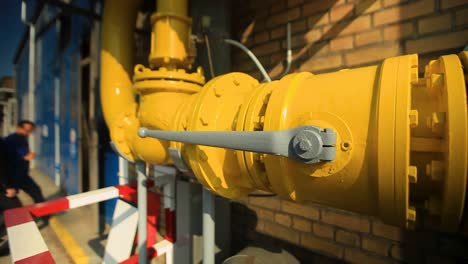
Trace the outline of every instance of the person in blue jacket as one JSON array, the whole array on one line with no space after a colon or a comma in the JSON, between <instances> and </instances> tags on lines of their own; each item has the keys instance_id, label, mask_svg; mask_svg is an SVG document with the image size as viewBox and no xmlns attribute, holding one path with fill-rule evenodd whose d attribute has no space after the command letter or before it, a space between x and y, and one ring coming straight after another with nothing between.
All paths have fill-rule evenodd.
<instances>
[{"instance_id":1,"label":"person in blue jacket","mask_svg":"<svg viewBox=\"0 0 468 264\"><path fill-rule=\"evenodd\" d=\"M35 203L43 202L45 199L39 186L29 174L30 161L36 157L36 153L30 151L27 137L35 130L35 125L33 122L26 120L22 120L18 124L15 132L4 139L7 150L7 177L8 177L7 181L10 188L7 188L6 193L14 196L18 190L22 190L32 197Z\"/></svg>"}]
</instances>

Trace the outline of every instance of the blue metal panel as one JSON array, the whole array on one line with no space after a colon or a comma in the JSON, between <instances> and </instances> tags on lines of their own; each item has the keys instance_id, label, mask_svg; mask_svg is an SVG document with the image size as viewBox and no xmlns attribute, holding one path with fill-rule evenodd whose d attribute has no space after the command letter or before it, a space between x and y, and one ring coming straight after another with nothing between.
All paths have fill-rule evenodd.
<instances>
[{"instance_id":1,"label":"blue metal panel","mask_svg":"<svg viewBox=\"0 0 468 264\"><path fill-rule=\"evenodd\" d=\"M119 162L118 155L109 148L104 154L104 162L103 166L104 178L103 187L114 186L118 184L118 164ZM111 223L114 210L116 201L116 199L113 199L102 203L102 207L104 214L104 218L107 223Z\"/></svg>"},{"instance_id":2,"label":"blue metal panel","mask_svg":"<svg viewBox=\"0 0 468 264\"><path fill-rule=\"evenodd\" d=\"M23 49L19 60L17 65L16 66L16 89L18 104L18 117L19 119L23 118L26 115L23 111L23 102L24 96L26 93L28 89L28 80L29 58L29 54L28 49Z\"/></svg>"},{"instance_id":3,"label":"blue metal panel","mask_svg":"<svg viewBox=\"0 0 468 264\"><path fill-rule=\"evenodd\" d=\"M37 70L35 95L37 100L36 107L36 122L38 126L39 139L37 164L39 169L45 174L53 179L54 173L54 142L55 136L53 127L54 115L54 101L53 94L54 90L55 64L57 56L58 37L54 26L46 32L45 32L37 43L37 66L41 68Z\"/></svg>"},{"instance_id":4,"label":"blue metal panel","mask_svg":"<svg viewBox=\"0 0 468 264\"><path fill-rule=\"evenodd\" d=\"M82 112L80 102L80 50L81 38L83 34L88 28L89 24L86 18L78 16L71 16L70 40L69 43L63 54L62 61L62 73L61 77L62 90L62 106L68 110L61 110L61 158L63 167L64 187L69 194L79 193L80 179L79 175L80 171L79 153L80 137L79 124Z\"/></svg>"}]
</instances>

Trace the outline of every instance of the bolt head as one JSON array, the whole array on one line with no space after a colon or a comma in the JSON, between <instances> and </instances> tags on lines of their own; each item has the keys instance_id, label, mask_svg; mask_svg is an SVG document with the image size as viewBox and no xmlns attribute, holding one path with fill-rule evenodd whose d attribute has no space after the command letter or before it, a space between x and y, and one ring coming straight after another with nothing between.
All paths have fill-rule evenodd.
<instances>
[{"instance_id":1,"label":"bolt head","mask_svg":"<svg viewBox=\"0 0 468 264\"><path fill-rule=\"evenodd\" d=\"M299 141L299 145L298 145L300 150L304 151L308 151L311 150L312 146L311 142L310 141L306 139L303 139Z\"/></svg>"},{"instance_id":2,"label":"bolt head","mask_svg":"<svg viewBox=\"0 0 468 264\"><path fill-rule=\"evenodd\" d=\"M320 135L318 131L308 130L303 130L296 135L293 140L293 146L295 154L302 159L307 160L310 162L314 160L318 162L317 157L321 154L323 147L323 143Z\"/></svg>"}]
</instances>

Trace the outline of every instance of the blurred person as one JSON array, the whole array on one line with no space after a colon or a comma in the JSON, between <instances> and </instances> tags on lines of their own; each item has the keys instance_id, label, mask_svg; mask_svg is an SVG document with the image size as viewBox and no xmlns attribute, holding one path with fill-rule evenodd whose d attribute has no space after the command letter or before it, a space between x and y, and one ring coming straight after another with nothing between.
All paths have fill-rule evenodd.
<instances>
[{"instance_id":1,"label":"blurred person","mask_svg":"<svg viewBox=\"0 0 468 264\"><path fill-rule=\"evenodd\" d=\"M8 254L8 243L6 230L4 222L3 213L6 210L15 208L21 206L21 203L16 195L17 192L14 186L12 186L9 175L8 167L7 154L7 147L3 139L4 138L0 138L0 255Z\"/></svg>"},{"instance_id":2,"label":"blurred person","mask_svg":"<svg viewBox=\"0 0 468 264\"><path fill-rule=\"evenodd\" d=\"M30 161L36 158L36 153L30 151L30 150L27 138L35 130L35 125L32 121L26 120L22 120L17 125L15 133L8 136L4 139L7 150L7 159L8 165L7 174L9 186L15 189L15 191L22 190L32 197L35 203L39 203L45 201L41 190L38 184L30 177L29 173ZM9 191L10 195L12 195L13 191Z\"/></svg>"}]
</instances>

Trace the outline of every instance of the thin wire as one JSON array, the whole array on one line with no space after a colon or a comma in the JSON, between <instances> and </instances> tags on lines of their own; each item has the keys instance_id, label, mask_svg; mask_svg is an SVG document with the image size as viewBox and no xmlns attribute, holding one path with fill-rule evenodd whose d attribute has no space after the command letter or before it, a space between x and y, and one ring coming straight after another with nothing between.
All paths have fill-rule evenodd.
<instances>
[{"instance_id":1,"label":"thin wire","mask_svg":"<svg viewBox=\"0 0 468 264\"><path fill-rule=\"evenodd\" d=\"M291 41L291 26L289 22L287 25L287 44L286 63L287 61L286 67L283 71L282 73L281 73L276 77L273 79L279 79L285 75L290 71L292 62L292 58Z\"/></svg>"},{"instance_id":2,"label":"thin wire","mask_svg":"<svg viewBox=\"0 0 468 264\"><path fill-rule=\"evenodd\" d=\"M270 77L267 73L265 69L261 63L258 59L246 46L239 42L235 40L229 39L224 39L225 42L229 44L237 47L244 51L250 58L254 63L260 71L264 78L267 82L271 82L271 78Z\"/></svg>"},{"instance_id":3,"label":"thin wire","mask_svg":"<svg viewBox=\"0 0 468 264\"><path fill-rule=\"evenodd\" d=\"M204 34L204 36L207 52L209 66L210 70L211 78L214 78L215 76L213 64L211 51L209 38L208 35L209 34Z\"/></svg>"}]
</instances>

